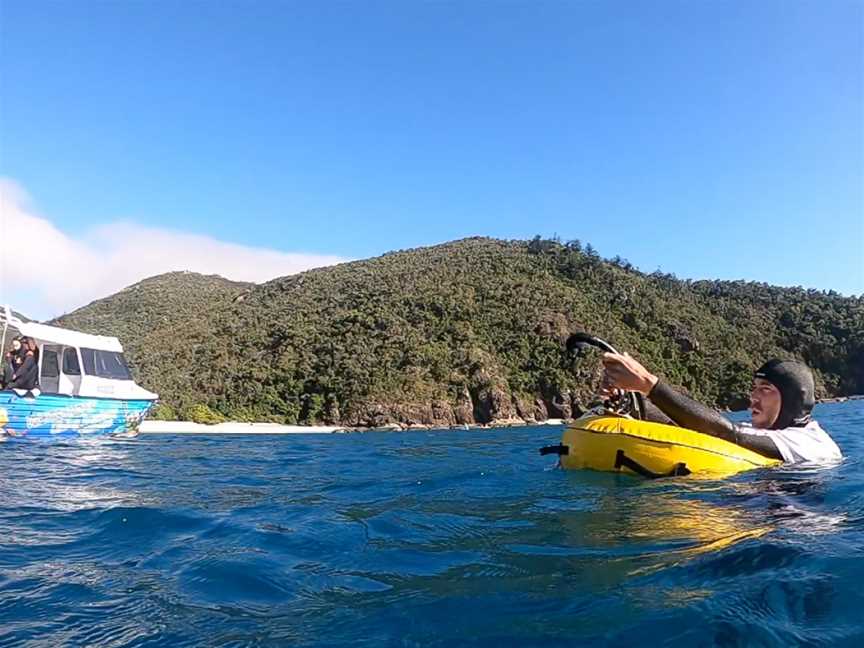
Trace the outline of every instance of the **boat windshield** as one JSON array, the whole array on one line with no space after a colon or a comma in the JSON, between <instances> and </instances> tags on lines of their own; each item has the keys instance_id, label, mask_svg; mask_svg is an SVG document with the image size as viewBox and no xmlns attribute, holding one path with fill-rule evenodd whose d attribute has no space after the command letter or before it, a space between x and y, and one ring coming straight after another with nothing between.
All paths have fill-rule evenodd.
<instances>
[{"instance_id":1,"label":"boat windshield","mask_svg":"<svg viewBox=\"0 0 864 648\"><path fill-rule=\"evenodd\" d=\"M91 375L109 379L128 380L132 379L128 366L122 353L102 350L98 350L86 348L81 348L81 355L85 373Z\"/></svg>"}]
</instances>

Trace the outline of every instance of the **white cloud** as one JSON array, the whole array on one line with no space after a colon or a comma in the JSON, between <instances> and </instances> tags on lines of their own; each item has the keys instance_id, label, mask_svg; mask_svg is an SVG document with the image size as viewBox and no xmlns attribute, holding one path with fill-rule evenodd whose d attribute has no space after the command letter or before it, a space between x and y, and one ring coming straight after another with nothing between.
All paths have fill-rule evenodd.
<instances>
[{"instance_id":1,"label":"white cloud","mask_svg":"<svg viewBox=\"0 0 864 648\"><path fill-rule=\"evenodd\" d=\"M149 227L127 222L118 222L101 225L77 237L62 232L49 219L36 214L25 191L14 181L0 178L0 303L8 303L31 317L44 319L64 313L111 294L144 278L169 271L186 270L207 274L217 274L232 280L259 282L317 267L335 264L347 260L336 256L283 252L228 243L205 236Z\"/></svg>"}]
</instances>

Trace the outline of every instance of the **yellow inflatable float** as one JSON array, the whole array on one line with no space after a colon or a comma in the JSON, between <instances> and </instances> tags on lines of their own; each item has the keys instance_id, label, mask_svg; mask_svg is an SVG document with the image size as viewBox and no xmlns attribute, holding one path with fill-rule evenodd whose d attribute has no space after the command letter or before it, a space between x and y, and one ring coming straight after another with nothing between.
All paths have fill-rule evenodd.
<instances>
[{"instance_id":1,"label":"yellow inflatable float","mask_svg":"<svg viewBox=\"0 0 864 648\"><path fill-rule=\"evenodd\" d=\"M768 458L728 441L684 428L612 415L582 417L565 430L561 444L540 450L544 454L558 454L563 469L586 469L634 474L651 478L690 475L709 478L725 477L750 469L780 465L780 461Z\"/></svg>"}]
</instances>

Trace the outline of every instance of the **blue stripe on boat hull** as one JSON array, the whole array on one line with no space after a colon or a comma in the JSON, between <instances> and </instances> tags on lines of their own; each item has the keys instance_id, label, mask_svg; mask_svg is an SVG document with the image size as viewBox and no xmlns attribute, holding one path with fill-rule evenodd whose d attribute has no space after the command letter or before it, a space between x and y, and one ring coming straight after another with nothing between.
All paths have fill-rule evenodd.
<instances>
[{"instance_id":1,"label":"blue stripe on boat hull","mask_svg":"<svg viewBox=\"0 0 864 648\"><path fill-rule=\"evenodd\" d=\"M82 397L41 393L38 397L22 397L12 391L0 391L0 427L10 434L31 437L46 437L111 434L125 432L141 421L154 402L150 400L131 400Z\"/></svg>"}]
</instances>

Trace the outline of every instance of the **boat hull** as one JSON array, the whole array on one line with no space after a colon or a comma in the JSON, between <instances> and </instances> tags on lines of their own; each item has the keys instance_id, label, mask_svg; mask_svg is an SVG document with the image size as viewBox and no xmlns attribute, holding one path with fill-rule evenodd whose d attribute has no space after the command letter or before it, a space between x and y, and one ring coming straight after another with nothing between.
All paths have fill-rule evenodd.
<instances>
[{"instance_id":1,"label":"boat hull","mask_svg":"<svg viewBox=\"0 0 864 648\"><path fill-rule=\"evenodd\" d=\"M56 394L24 395L9 390L0 392L0 435L29 438L48 438L90 436L124 433L134 430L154 404L154 400L137 400L60 395Z\"/></svg>"}]
</instances>

